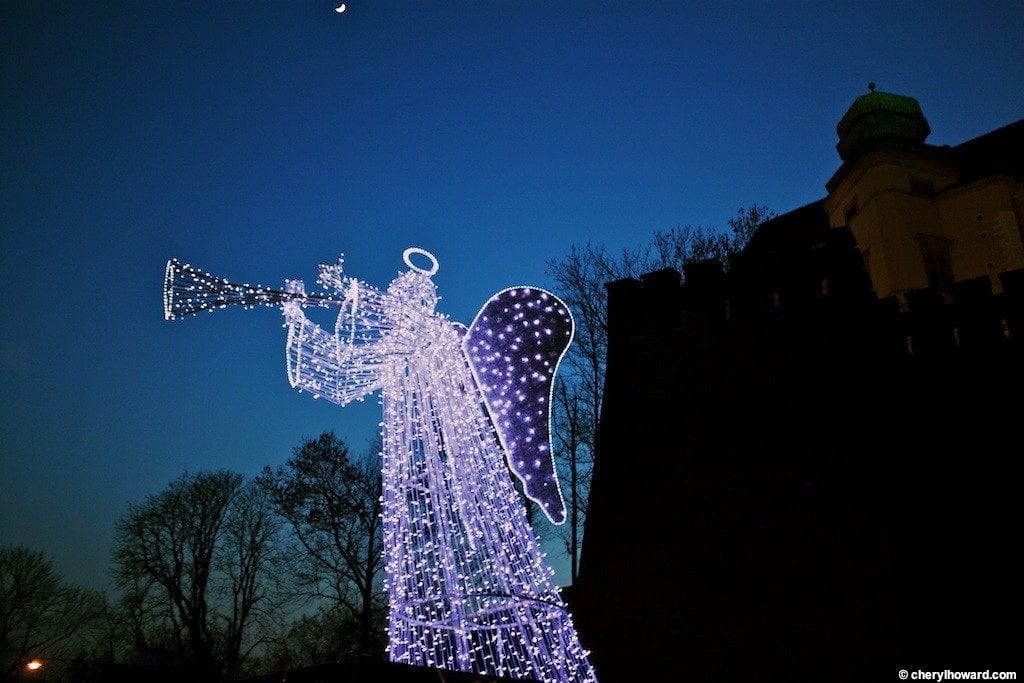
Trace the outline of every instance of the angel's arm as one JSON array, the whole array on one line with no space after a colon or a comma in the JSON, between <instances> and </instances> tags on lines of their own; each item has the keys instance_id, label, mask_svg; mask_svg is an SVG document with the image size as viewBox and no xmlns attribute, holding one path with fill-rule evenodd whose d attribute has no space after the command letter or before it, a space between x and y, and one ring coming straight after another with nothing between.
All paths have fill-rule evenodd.
<instances>
[{"instance_id":1,"label":"angel's arm","mask_svg":"<svg viewBox=\"0 0 1024 683\"><path fill-rule=\"evenodd\" d=\"M287 332L286 355L288 380L292 386L340 405L362 398L380 387L382 359L363 335L362 343L355 343L355 332L348 333L346 328L356 329L342 322L363 319L366 313L358 310L359 302L354 298L340 315L335 334L331 334L306 317L300 304L294 302L284 303L283 310ZM302 281L291 281L285 287L290 291L302 291Z\"/></svg>"}]
</instances>

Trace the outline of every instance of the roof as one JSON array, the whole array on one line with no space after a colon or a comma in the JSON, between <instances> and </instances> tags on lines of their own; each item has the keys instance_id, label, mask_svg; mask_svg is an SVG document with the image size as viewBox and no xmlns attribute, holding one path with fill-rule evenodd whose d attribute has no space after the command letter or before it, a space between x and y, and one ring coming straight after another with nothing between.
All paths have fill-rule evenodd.
<instances>
[{"instance_id":1,"label":"roof","mask_svg":"<svg viewBox=\"0 0 1024 683\"><path fill-rule=\"evenodd\" d=\"M950 161L956 168L958 175L957 186L995 175L1007 175L1024 180L1024 118L995 130L952 147L943 147L920 144L914 152ZM785 249L820 242L830 228L829 218L824 208L825 197L767 221L756 230L744 252L750 252ZM867 125L864 117L873 113L898 111L903 115L920 114L920 107L915 99L887 93L872 92L857 99L840 122L837 131L842 135L855 125ZM830 193L844 175L854 166L855 162L845 161L826 186ZM877 146L890 146L879 140Z\"/></svg>"},{"instance_id":2,"label":"roof","mask_svg":"<svg viewBox=\"0 0 1024 683\"><path fill-rule=\"evenodd\" d=\"M747 253L770 250L786 249L798 245L808 245L823 241L830 228L829 218L824 208L825 198L816 201L778 216L767 221L757 228L744 250Z\"/></svg>"},{"instance_id":3,"label":"roof","mask_svg":"<svg viewBox=\"0 0 1024 683\"><path fill-rule=\"evenodd\" d=\"M931 132L929 125L917 100L911 97L890 93L873 91L856 99L838 123L837 128L839 139L837 150L843 161L850 161L881 145L921 145Z\"/></svg>"},{"instance_id":4,"label":"roof","mask_svg":"<svg viewBox=\"0 0 1024 683\"><path fill-rule=\"evenodd\" d=\"M959 172L959 183L966 183L991 175L1009 175L1019 179L1024 177L1024 118L1015 122L951 148L949 153Z\"/></svg>"}]
</instances>

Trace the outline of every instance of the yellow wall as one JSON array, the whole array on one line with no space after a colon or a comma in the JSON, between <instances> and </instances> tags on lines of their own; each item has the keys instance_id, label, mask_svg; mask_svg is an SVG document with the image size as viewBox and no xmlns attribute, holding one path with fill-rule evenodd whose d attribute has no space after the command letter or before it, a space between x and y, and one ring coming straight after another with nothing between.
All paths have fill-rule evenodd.
<instances>
[{"instance_id":1,"label":"yellow wall","mask_svg":"<svg viewBox=\"0 0 1024 683\"><path fill-rule=\"evenodd\" d=\"M859 159L826 199L825 208L834 227L849 225L863 253L878 297L885 297L928 286L924 258L918 234L953 240L950 252L955 282L988 275L996 292L1001 291L998 273L1024 267L1024 240L1022 236L1024 208L1024 185L1002 175L983 179L956 188L956 170L936 155L895 150L876 150ZM935 192L929 196L921 193L920 181L930 182ZM848 210L855 201L858 209L848 221Z\"/></svg>"},{"instance_id":2,"label":"yellow wall","mask_svg":"<svg viewBox=\"0 0 1024 683\"><path fill-rule=\"evenodd\" d=\"M935 199L944 228L954 240L953 258L958 280L988 275L993 279L994 290L999 292L998 273L1024 267L1024 242L1022 244L1019 200L1023 186L1006 177L993 177L980 180L962 188L957 188Z\"/></svg>"}]
</instances>

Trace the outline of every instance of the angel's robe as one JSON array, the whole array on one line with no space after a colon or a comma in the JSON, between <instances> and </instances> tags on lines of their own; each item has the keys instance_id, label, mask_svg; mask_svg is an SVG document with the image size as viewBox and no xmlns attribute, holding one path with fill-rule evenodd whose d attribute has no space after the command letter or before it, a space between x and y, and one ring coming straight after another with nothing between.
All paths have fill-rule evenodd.
<instances>
[{"instance_id":1,"label":"angel's robe","mask_svg":"<svg viewBox=\"0 0 1024 683\"><path fill-rule=\"evenodd\" d=\"M299 303L285 304L288 376L292 386L342 405L381 389L383 410L383 527L389 609L389 657L395 662L543 681L590 681L595 675L526 516L524 505L506 468L506 461L523 482L525 490L555 522L564 519L565 509L557 484L548 436L550 388L559 359L572 336L571 318L562 301L534 287L504 290L488 303L468 330L434 311L438 296L428 273L415 268L398 276L384 293L325 265L320 278L346 300L332 334L306 318ZM289 283L290 291L301 291L301 283Z\"/></svg>"}]
</instances>

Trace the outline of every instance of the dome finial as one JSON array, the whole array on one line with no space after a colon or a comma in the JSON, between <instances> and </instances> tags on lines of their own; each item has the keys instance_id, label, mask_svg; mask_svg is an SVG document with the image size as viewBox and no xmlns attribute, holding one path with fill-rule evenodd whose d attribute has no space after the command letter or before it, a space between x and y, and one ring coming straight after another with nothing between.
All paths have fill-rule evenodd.
<instances>
[{"instance_id":1,"label":"dome finial","mask_svg":"<svg viewBox=\"0 0 1024 683\"><path fill-rule=\"evenodd\" d=\"M917 149L922 145L930 132L930 128L916 99L909 97L875 90L875 82L870 82L868 86L870 92L858 97L843 116L836 128L839 138L837 149L842 160L850 161L879 146L912 148Z\"/></svg>"}]
</instances>

